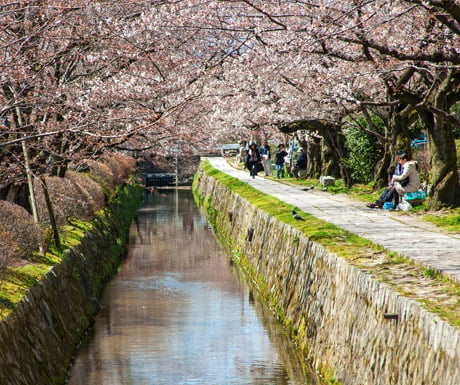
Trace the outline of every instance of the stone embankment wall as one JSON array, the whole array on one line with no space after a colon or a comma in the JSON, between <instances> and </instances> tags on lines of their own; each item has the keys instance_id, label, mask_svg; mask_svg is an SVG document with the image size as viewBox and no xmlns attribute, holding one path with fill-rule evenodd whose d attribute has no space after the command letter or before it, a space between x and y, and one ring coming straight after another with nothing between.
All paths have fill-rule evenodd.
<instances>
[{"instance_id":1,"label":"stone embankment wall","mask_svg":"<svg viewBox=\"0 0 460 385\"><path fill-rule=\"evenodd\" d=\"M347 385L460 385L460 339L458 330L423 309L419 303L404 297L389 288L307 238L294 228L276 220L247 202L210 176L200 173L195 188L219 236L233 252L235 258L251 277L254 285L267 300L275 314L287 326L296 342L303 349L312 365L327 378L334 378Z\"/></svg>"},{"instance_id":2,"label":"stone embankment wall","mask_svg":"<svg viewBox=\"0 0 460 385\"><path fill-rule=\"evenodd\" d=\"M105 216L95 221L93 227L75 248L67 250L67 254L64 260L50 270L37 286L31 288L16 310L0 323L0 385L44 385L63 384L74 353L84 334L93 321L99 305L97 299L104 285L115 273L124 255L131 221L142 197L140 189L129 187L119 198L119 203L112 206Z\"/></svg>"}]
</instances>

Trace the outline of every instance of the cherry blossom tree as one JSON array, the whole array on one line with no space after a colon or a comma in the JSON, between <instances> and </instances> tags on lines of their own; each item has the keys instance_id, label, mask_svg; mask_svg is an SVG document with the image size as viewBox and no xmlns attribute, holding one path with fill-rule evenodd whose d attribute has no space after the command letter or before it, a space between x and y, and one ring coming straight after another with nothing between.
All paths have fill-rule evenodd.
<instances>
[{"instance_id":1,"label":"cherry blossom tree","mask_svg":"<svg viewBox=\"0 0 460 385\"><path fill-rule=\"evenodd\" d=\"M167 151L168 147L211 147L220 141L258 132L267 137L276 137L297 127L317 132L321 126L324 138L340 138L342 129L353 116L379 114L387 124L386 135L373 131L371 125L364 129L377 136L387 150L379 169L387 170L396 148L409 146L409 128L418 118L426 125L432 157L432 204L456 204L459 195L453 129L458 123L451 111L458 99L459 32L458 2L452 1L383 0L272 1L252 0L213 1L191 0L154 2L138 0L87 3L81 0L40 2L31 0L18 3L4 2L0 7L0 18L4 21L0 30L1 68L0 115L8 120L0 140L2 179L20 180L28 163L32 175L63 175L69 164L80 164L113 148L157 148ZM347 184L352 183L342 163L342 140L326 140ZM383 180L383 170L376 175Z\"/></svg>"},{"instance_id":2,"label":"cherry blossom tree","mask_svg":"<svg viewBox=\"0 0 460 385\"><path fill-rule=\"evenodd\" d=\"M458 100L457 68L459 59L458 13L459 5L453 1L345 1L285 2L239 1L241 6L234 17L246 18L245 29L254 33L254 41L271 50L292 58L300 57L304 64L314 56L319 57L318 64L327 60L334 63L321 68L310 66L304 76L315 80L316 90L315 94L322 102L322 106L347 105L346 109L351 113L357 110L348 106L354 103L356 108L387 107L390 111L388 122L390 136L384 139L391 142L389 148L394 154L394 149L402 146L410 150L407 126L414 122L414 111L421 119L428 133L432 162L431 183L433 187L432 202L435 207L440 203L452 205L457 203L459 199L457 161L452 130L459 123L451 113L451 108ZM308 108L308 121L325 112L323 108L315 109ZM297 68L284 67L284 79L290 79ZM315 70L326 75L323 83L321 77L312 75ZM310 105L303 99L299 99L304 106ZM298 114L297 120L302 119L302 114Z\"/></svg>"}]
</instances>

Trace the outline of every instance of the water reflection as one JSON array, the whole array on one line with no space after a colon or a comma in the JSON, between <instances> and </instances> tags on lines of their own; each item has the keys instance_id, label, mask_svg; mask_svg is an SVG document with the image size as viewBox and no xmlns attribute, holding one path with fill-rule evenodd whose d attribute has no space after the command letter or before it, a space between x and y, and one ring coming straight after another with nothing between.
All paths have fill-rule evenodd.
<instances>
[{"instance_id":1,"label":"water reflection","mask_svg":"<svg viewBox=\"0 0 460 385\"><path fill-rule=\"evenodd\" d=\"M296 359L279 327L271 322L269 317L257 316L264 310L250 300L249 290L236 271L229 266L227 258L216 241L203 215L197 210L190 191L175 190L165 194L148 196L132 227L129 254L119 273L109 285L103 300L103 309L98 316L90 337L75 361L67 385L95 385L220 384L224 385L261 384L312 385L316 383L313 375Z\"/></svg>"}]
</instances>

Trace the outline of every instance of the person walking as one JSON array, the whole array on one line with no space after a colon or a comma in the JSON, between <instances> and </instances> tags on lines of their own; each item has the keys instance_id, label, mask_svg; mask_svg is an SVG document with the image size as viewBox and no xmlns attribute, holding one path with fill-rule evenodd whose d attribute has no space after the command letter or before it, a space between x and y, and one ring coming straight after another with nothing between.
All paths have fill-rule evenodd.
<instances>
[{"instance_id":1,"label":"person walking","mask_svg":"<svg viewBox=\"0 0 460 385\"><path fill-rule=\"evenodd\" d=\"M245 160L245 154L247 150L246 149L247 142L243 140L242 139L239 143L239 148L238 153L236 156L236 161L238 164L244 162Z\"/></svg>"},{"instance_id":2,"label":"person walking","mask_svg":"<svg viewBox=\"0 0 460 385\"><path fill-rule=\"evenodd\" d=\"M275 154L275 163L277 178L283 177L284 179L285 173L284 165L285 163L285 157L289 154L285 151L285 147L284 144L278 144L278 149Z\"/></svg>"},{"instance_id":3,"label":"person walking","mask_svg":"<svg viewBox=\"0 0 460 385\"><path fill-rule=\"evenodd\" d=\"M265 176L271 176L272 173L271 156L270 146L268 145L267 141L262 141L262 145L259 149L260 154L262 158L262 163L264 168Z\"/></svg>"},{"instance_id":4,"label":"person walking","mask_svg":"<svg viewBox=\"0 0 460 385\"><path fill-rule=\"evenodd\" d=\"M250 174L250 176L254 179L261 166L261 156L258 148L255 142L251 142L248 150L246 156L246 166L249 170Z\"/></svg>"}]
</instances>

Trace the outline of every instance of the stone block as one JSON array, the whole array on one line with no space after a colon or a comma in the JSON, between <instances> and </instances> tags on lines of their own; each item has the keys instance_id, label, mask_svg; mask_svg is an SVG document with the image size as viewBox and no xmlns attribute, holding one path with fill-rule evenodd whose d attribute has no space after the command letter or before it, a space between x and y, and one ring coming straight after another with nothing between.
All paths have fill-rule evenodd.
<instances>
[{"instance_id":1,"label":"stone block","mask_svg":"<svg viewBox=\"0 0 460 385\"><path fill-rule=\"evenodd\" d=\"M320 184L324 187L332 186L335 185L335 178L330 176L320 176Z\"/></svg>"}]
</instances>

